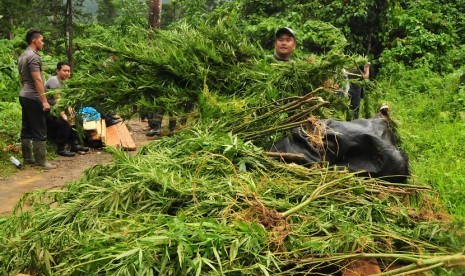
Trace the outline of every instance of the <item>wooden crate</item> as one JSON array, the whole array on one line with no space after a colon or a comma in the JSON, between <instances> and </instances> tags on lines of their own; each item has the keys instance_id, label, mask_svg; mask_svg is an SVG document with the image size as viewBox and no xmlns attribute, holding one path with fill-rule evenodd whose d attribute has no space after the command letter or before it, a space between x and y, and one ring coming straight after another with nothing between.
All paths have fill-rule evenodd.
<instances>
[{"instance_id":1,"label":"wooden crate","mask_svg":"<svg viewBox=\"0 0 465 276\"><path fill-rule=\"evenodd\" d=\"M101 119L97 120L99 121L85 121L83 124L83 128L85 132L86 136L86 138L90 141L100 141L104 142L106 138L106 127L105 120Z\"/></svg>"}]
</instances>

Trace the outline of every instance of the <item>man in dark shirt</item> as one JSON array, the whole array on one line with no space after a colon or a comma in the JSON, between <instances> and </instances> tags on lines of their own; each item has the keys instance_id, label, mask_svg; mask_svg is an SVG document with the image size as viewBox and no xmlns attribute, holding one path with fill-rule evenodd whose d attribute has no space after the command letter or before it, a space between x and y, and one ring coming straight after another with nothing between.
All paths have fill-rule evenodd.
<instances>
[{"instance_id":1,"label":"man in dark shirt","mask_svg":"<svg viewBox=\"0 0 465 276\"><path fill-rule=\"evenodd\" d=\"M46 99L42 71L42 64L41 59L37 52L42 50L44 45L42 32L36 29L32 29L27 32L26 36L27 48L18 59L18 69L22 88L18 98L22 108L22 118L21 141L24 164L33 164L44 169L55 169L56 166L46 161L45 157L46 153L46 142L47 136L46 119L46 115L50 110L50 106Z\"/></svg>"},{"instance_id":2,"label":"man in dark shirt","mask_svg":"<svg viewBox=\"0 0 465 276\"><path fill-rule=\"evenodd\" d=\"M353 114L352 115L352 119L358 119L359 117L360 104L363 97L362 92L362 87L354 83L350 83L348 92L350 99L350 103L349 107ZM346 75L349 80L359 80L368 79L369 77L370 63L366 63L362 72L361 68L355 67L345 70ZM349 115L347 120L351 120L351 116Z\"/></svg>"}]
</instances>

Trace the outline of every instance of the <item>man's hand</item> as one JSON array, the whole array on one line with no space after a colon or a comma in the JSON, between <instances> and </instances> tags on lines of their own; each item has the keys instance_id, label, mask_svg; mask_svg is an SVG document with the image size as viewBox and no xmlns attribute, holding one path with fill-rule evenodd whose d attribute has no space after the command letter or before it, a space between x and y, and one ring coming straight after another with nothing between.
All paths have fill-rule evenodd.
<instances>
[{"instance_id":1,"label":"man's hand","mask_svg":"<svg viewBox=\"0 0 465 276\"><path fill-rule=\"evenodd\" d=\"M369 62L365 64L364 68L364 72L363 76L365 79L369 78L370 69L370 65L371 65Z\"/></svg>"},{"instance_id":2,"label":"man's hand","mask_svg":"<svg viewBox=\"0 0 465 276\"><path fill-rule=\"evenodd\" d=\"M65 112L61 112L60 114L62 119L67 122L68 120L68 118Z\"/></svg>"},{"instance_id":3,"label":"man's hand","mask_svg":"<svg viewBox=\"0 0 465 276\"><path fill-rule=\"evenodd\" d=\"M43 111L46 112L50 111L51 108L48 102L47 101L43 101L45 102L42 102L43 107Z\"/></svg>"}]
</instances>

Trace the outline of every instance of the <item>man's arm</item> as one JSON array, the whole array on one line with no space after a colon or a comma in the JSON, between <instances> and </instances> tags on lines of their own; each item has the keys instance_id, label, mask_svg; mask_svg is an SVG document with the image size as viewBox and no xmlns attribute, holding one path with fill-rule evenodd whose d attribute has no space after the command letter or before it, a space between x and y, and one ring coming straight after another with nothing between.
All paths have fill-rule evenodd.
<instances>
[{"instance_id":1,"label":"man's arm","mask_svg":"<svg viewBox=\"0 0 465 276\"><path fill-rule=\"evenodd\" d=\"M50 110L50 106L45 95L45 91L43 82L40 71L35 71L37 72L31 72L32 80L33 78L36 90L38 93L43 106L43 110L45 111L49 111Z\"/></svg>"}]
</instances>

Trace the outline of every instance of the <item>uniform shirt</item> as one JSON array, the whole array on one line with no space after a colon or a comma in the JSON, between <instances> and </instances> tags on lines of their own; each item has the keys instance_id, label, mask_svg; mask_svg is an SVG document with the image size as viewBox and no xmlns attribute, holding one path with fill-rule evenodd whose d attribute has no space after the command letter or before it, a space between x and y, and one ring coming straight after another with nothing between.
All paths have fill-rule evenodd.
<instances>
[{"instance_id":1,"label":"uniform shirt","mask_svg":"<svg viewBox=\"0 0 465 276\"><path fill-rule=\"evenodd\" d=\"M51 89L58 89L63 88L63 86L57 76L53 76L49 78L45 84L45 91L47 91ZM52 95L47 95L47 100L50 105L53 106L56 104L56 98Z\"/></svg>"},{"instance_id":2,"label":"uniform shirt","mask_svg":"<svg viewBox=\"0 0 465 276\"><path fill-rule=\"evenodd\" d=\"M272 55L268 55L267 58L270 62L278 61L281 62L288 62L292 63L295 61L290 58L288 60L284 60L279 58L275 55L274 54Z\"/></svg>"},{"instance_id":3,"label":"uniform shirt","mask_svg":"<svg viewBox=\"0 0 465 276\"><path fill-rule=\"evenodd\" d=\"M42 67L42 63L39 55L29 47L21 54L18 60L18 71L22 78L23 82L21 91L19 96L35 100L42 101L37 91L31 72L40 72L41 78L43 84Z\"/></svg>"},{"instance_id":4,"label":"uniform shirt","mask_svg":"<svg viewBox=\"0 0 465 276\"><path fill-rule=\"evenodd\" d=\"M60 81L57 76L53 76L49 78L45 84L45 89L46 91L50 89L59 89L64 87Z\"/></svg>"}]
</instances>

